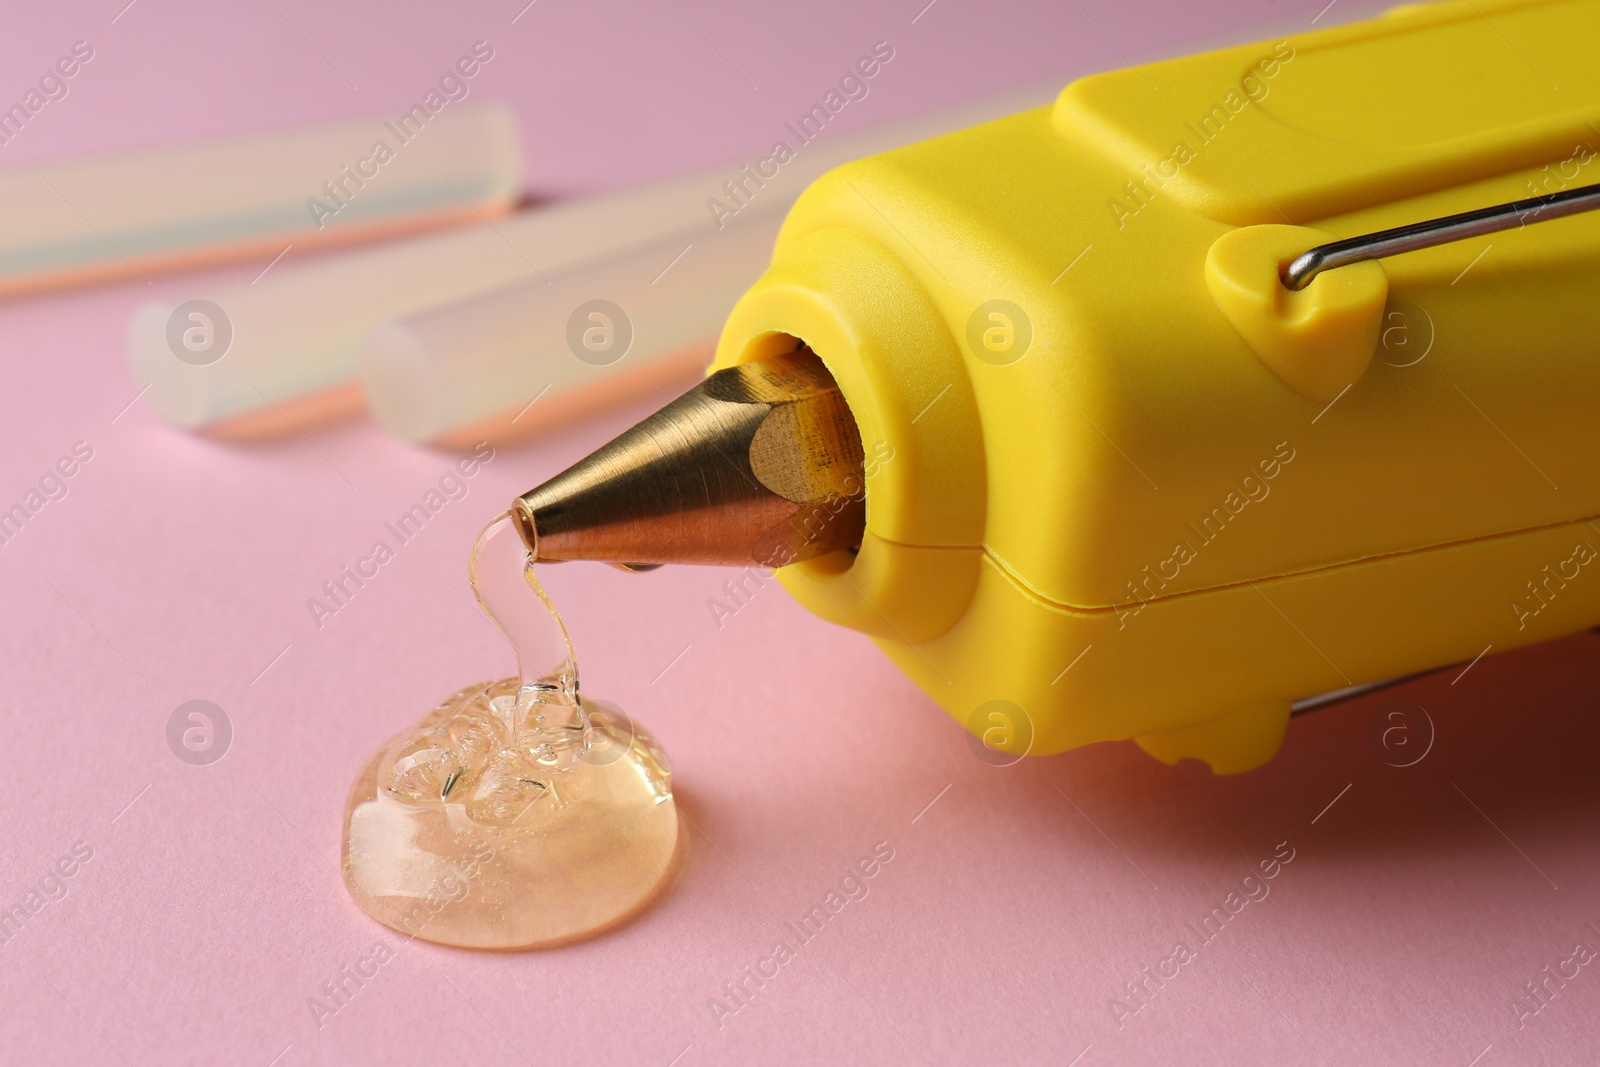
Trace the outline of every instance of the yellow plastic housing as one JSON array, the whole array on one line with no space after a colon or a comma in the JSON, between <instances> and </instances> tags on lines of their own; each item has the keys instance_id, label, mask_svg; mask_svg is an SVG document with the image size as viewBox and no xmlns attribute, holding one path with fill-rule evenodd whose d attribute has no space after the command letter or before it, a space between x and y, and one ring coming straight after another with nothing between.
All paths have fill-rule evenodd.
<instances>
[{"instance_id":1,"label":"yellow plastic housing","mask_svg":"<svg viewBox=\"0 0 1600 1067\"><path fill-rule=\"evenodd\" d=\"M1056 104L839 167L813 184L788 215L769 269L736 306L720 339L715 368L810 345L838 378L868 452L867 533L860 549L785 568L785 585L816 614L867 633L938 703L994 747L1037 754L1129 737L1166 762L1199 757L1221 773L1250 770L1277 751L1293 700L1542 640L1600 622L1600 212L1326 272L1297 294L1277 283L1280 265L1319 242L1598 181L1600 2L1466 2L1403 8L1369 22L1089 77L1066 87ZM1016 727L994 730L994 707Z\"/></svg>"}]
</instances>

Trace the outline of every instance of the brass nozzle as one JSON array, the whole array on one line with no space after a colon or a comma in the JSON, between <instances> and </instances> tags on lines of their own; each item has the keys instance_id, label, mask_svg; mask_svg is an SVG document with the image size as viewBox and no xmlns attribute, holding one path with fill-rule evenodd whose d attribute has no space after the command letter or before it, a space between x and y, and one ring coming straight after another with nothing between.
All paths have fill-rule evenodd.
<instances>
[{"instance_id":1,"label":"brass nozzle","mask_svg":"<svg viewBox=\"0 0 1600 1067\"><path fill-rule=\"evenodd\" d=\"M585 559L640 566L670 563L779 566L859 544L865 524L863 451L857 427L832 376L808 348L719 371L583 460L517 499L513 509L534 557L542 561Z\"/></svg>"}]
</instances>

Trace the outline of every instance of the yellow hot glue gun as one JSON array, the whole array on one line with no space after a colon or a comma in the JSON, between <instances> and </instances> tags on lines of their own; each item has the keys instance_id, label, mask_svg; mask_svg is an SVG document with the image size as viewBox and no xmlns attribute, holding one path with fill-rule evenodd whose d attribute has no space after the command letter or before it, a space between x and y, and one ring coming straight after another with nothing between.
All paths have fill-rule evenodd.
<instances>
[{"instance_id":1,"label":"yellow hot glue gun","mask_svg":"<svg viewBox=\"0 0 1600 1067\"><path fill-rule=\"evenodd\" d=\"M791 210L769 268L732 311L706 382L516 503L525 536L540 558L765 565L816 615L866 633L939 704L996 750L1041 754L1128 737L1165 762L1197 757L1222 774L1255 768L1278 750L1295 700L1424 670L1600 624L1600 231L1600 164L1600 1L1466 2L1405 7L1373 21L1087 77L1045 107L853 163L820 178Z\"/></svg>"}]
</instances>

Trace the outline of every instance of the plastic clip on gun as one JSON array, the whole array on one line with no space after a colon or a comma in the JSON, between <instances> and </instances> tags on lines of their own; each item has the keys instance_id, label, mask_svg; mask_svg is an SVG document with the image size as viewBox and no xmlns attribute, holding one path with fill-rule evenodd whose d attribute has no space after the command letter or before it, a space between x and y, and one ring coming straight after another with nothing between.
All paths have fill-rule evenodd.
<instances>
[{"instance_id":1,"label":"plastic clip on gun","mask_svg":"<svg viewBox=\"0 0 1600 1067\"><path fill-rule=\"evenodd\" d=\"M1164 761L1199 757L1221 774L1255 768L1278 750L1295 700L1453 663L1600 624L1600 215L1582 174L1600 149L1599 2L1475 3L1402 8L1374 21L1081 79L1053 105L858 161L821 177L791 209L768 269L733 309L706 382L516 503L526 536L541 559L764 564L815 614L869 634L929 695L993 748L1038 754L1127 737Z\"/></svg>"}]
</instances>

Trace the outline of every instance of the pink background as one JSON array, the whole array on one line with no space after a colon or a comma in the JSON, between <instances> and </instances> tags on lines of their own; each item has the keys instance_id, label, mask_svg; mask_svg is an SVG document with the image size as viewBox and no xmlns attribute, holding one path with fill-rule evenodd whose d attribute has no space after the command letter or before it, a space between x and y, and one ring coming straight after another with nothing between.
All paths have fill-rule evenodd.
<instances>
[{"instance_id":1,"label":"pink background","mask_svg":"<svg viewBox=\"0 0 1600 1067\"><path fill-rule=\"evenodd\" d=\"M961 731L857 636L811 618L773 587L717 629L706 605L728 575L698 568L636 576L580 564L551 570L547 583L568 614L590 692L615 699L654 729L672 755L681 805L696 827L686 869L653 910L616 934L553 952L489 955L410 944L319 1028L305 1000L391 935L350 904L337 873L341 807L349 781L372 747L463 682L507 671L510 660L462 599L471 534L509 500L644 413L644 403L497 458L345 608L317 630L305 602L444 473L452 457L399 444L364 421L257 448L217 443L170 429L135 397L121 338L134 305L157 296L182 299L259 272L257 264L0 304L0 506L8 507L80 439L95 456L1 553L6 817L0 837L0 907L19 903L80 840L94 855L0 950L0 1060L9 1063L681 1063L1483 1063L1595 1062L1600 963L1590 964L1520 1029L1510 999L1584 943L1600 948L1596 804L1600 636L1579 635L1319 712L1293 723L1283 754L1260 773L1218 780L1193 763L1171 770L1120 744L994 769L973 758ZM861 4L640 3L623 8L540 0L512 24L522 0L442 5L172 2L105 3L13 6L0 39L0 98L11 101L78 38L92 42L96 59L7 147L0 163L399 108L480 38L497 50L473 91L519 105L532 194L550 197L624 185L756 153L879 38L897 55L842 123L874 124L993 91L1307 26L1323 2L1178 4L936 2ZM879 841L895 858L797 957L719 1028L708 1005ZM1224 931L1119 1028L1108 1002L1192 934L1186 930L1286 840L1296 857ZM180 764L164 740L169 713L195 697L220 703L236 731L229 753L210 767ZM1422 706L1438 730L1428 757L1408 769L1384 765L1369 737L1374 716ZM1342 0L1322 24L1377 10Z\"/></svg>"}]
</instances>

